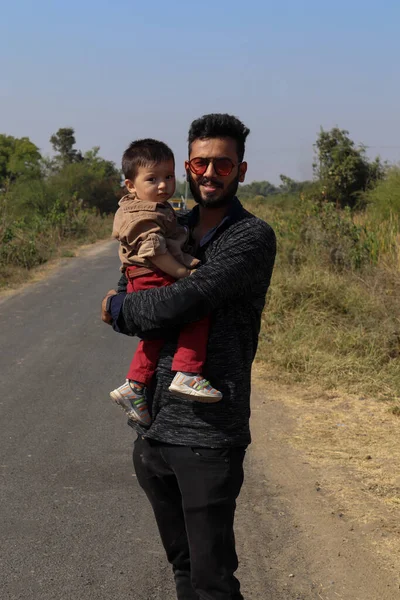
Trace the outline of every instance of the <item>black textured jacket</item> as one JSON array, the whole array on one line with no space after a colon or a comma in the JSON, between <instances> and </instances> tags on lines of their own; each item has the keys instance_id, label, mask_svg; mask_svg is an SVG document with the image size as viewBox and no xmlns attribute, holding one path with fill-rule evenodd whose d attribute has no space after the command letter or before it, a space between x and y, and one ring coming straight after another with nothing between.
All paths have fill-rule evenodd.
<instances>
[{"instance_id":1,"label":"black textured jacket","mask_svg":"<svg viewBox=\"0 0 400 600\"><path fill-rule=\"evenodd\" d=\"M211 236L205 237L196 252L190 249L204 264L191 276L180 280L168 287L153 289L126 295L117 322L117 330L132 335L140 332L146 337L159 336L162 329L166 342L162 350L152 390L147 391L153 419L150 429L146 429L135 423L130 423L138 432L153 439L172 444L210 447L245 446L250 443L249 423L251 366L256 352L262 311L273 268L276 250L275 236L271 227L244 209L235 197L227 217ZM222 401L214 404L205 404L172 395L168 390L173 377L171 366L177 339L176 331L184 324L197 320L211 312L211 324L204 375L223 395ZM198 218L198 206L182 219L192 230ZM118 291L123 291L125 280L121 279Z\"/></svg>"}]
</instances>

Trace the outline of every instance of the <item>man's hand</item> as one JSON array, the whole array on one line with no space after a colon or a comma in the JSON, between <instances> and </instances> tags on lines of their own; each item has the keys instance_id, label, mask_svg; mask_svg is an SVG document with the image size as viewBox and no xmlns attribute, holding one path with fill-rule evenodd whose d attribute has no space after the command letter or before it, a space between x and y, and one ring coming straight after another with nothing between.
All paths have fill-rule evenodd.
<instances>
[{"instance_id":1,"label":"man's hand","mask_svg":"<svg viewBox=\"0 0 400 600\"><path fill-rule=\"evenodd\" d=\"M117 294L116 290L113 289L108 291L106 295L102 301L101 310L101 317L102 321L108 324L112 324L112 318L111 314L107 311L107 302L108 298Z\"/></svg>"}]
</instances>

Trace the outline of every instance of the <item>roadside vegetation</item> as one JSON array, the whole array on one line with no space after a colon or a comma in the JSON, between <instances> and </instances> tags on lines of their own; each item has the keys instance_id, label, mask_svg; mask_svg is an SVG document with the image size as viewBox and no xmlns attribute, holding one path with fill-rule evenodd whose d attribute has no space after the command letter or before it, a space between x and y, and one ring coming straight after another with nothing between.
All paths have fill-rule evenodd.
<instances>
[{"instance_id":1,"label":"roadside vegetation","mask_svg":"<svg viewBox=\"0 0 400 600\"><path fill-rule=\"evenodd\" d=\"M263 320L258 359L265 371L289 382L317 382L328 389L337 388L392 401L393 415L400 415L400 278L399 274L400 168L387 166L378 159L368 160L364 146L355 146L346 131L335 128L330 131L321 130L315 145L314 179L300 183L282 174L280 186L264 180L240 186L239 195L249 209L270 223L276 231L278 242L277 262ZM100 157L98 147L83 153L76 149L74 129L62 128L50 138L55 153L52 159L44 158L29 139L0 135L0 289L28 279L32 269L54 257L73 256L75 246L109 237L113 216L122 193L120 172L113 163ZM176 196L185 195L185 182L178 182Z\"/></svg>"},{"instance_id":2,"label":"roadside vegetation","mask_svg":"<svg viewBox=\"0 0 400 600\"><path fill-rule=\"evenodd\" d=\"M17 138L0 134L0 289L27 280L32 269L54 258L62 256L73 256L75 245L89 243L110 236L112 216L121 193L121 174L112 162L105 160L99 156L99 148L94 148L84 153L76 150L74 132L72 128L62 128L50 138L55 154L51 160L43 157L36 146L27 138Z\"/></svg>"},{"instance_id":3,"label":"roadside vegetation","mask_svg":"<svg viewBox=\"0 0 400 600\"><path fill-rule=\"evenodd\" d=\"M247 201L247 207L275 227L278 243L277 262L263 319L258 358L267 371L289 382L317 383L328 389L338 388L349 392L391 401L389 408L395 416L400 413L400 277L399 272L400 168L383 166L378 160L369 163L362 147L357 149L342 130L321 133L316 149L315 181L296 191L282 190L279 195L258 196Z\"/></svg>"}]
</instances>

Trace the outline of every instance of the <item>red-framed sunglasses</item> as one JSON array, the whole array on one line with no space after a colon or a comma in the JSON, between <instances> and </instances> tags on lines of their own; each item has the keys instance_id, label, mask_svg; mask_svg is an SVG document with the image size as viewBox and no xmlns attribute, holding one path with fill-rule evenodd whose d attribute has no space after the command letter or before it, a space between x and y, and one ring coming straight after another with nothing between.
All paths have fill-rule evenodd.
<instances>
[{"instance_id":1,"label":"red-framed sunglasses","mask_svg":"<svg viewBox=\"0 0 400 600\"><path fill-rule=\"evenodd\" d=\"M191 159L188 163L189 167L192 172L197 175L203 175L207 170L210 163L212 163L216 174L222 177L230 175L232 171L236 165L230 159L225 157L215 158L209 158L198 157Z\"/></svg>"}]
</instances>

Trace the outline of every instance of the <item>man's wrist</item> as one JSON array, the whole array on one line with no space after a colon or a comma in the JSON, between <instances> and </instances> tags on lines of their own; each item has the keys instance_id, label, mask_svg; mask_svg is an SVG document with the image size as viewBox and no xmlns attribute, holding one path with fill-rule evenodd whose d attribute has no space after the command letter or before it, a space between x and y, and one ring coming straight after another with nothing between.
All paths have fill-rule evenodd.
<instances>
[{"instance_id":1,"label":"man's wrist","mask_svg":"<svg viewBox=\"0 0 400 600\"><path fill-rule=\"evenodd\" d=\"M112 296L108 296L106 302L106 313L107 311L110 315L111 317L111 303L112 299L116 296L113 295Z\"/></svg>"},{"instance_id":2,"label":"man's wrist","mask_svg":"<svg viewBox=\"0 0 400 600\"><path fill-rule=\"evenodd\" d=\"M121 312L126 293L119 293L109 297L107 300L107 304L106 311L111 315L113 328L117 331L121 331L118 325L118 322Z\"/></svg>"}]
</instances>

